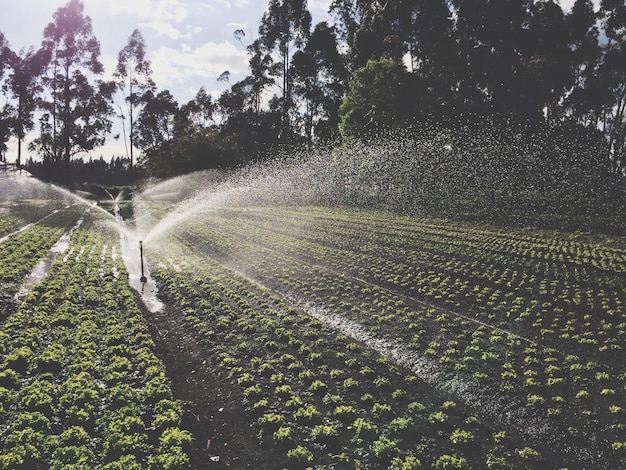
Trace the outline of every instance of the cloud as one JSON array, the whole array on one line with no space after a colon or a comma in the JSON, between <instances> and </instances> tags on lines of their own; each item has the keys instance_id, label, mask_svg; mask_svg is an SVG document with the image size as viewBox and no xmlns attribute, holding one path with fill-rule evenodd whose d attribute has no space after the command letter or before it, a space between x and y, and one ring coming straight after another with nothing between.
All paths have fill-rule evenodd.
<instances>
[{"instance_id":1,"label":"cloud","mask_svg":"<svg viewBox=\"0 0 626 470\"><path fill-rule=\"evenodd\" d=\"M180 39L188 39L192 36L189 32L185 33L182 32L172 24L165 21L154 20L152 21L139 23L139 26L142 28L150 29L154 31L159 35L163 35L175 40Z\"/></svg>"},{"instance_id":2,"label":"cloud","mask_svg":"<svg viewBox=\"0 0 626 470\"><path fill-rule=\"evenodd\" d=\"M112 13L116 13L134 16L141 21L137 24L141 27L152 30L158 34L170 37L172 39L188 38L190 33L184 33L177 26L189 18L190 5L182 0L109 0L109 7Z\"/></svg>"},{"instance_id":3,"label":"cloud","mask_svg":"<svg viewBox=\"0 0 626 470\"><path fill-rule=\"evenodd\" d=\"M194 48L185 43L179 48L174 48L163 46L150 55L153 71L153 78L159 87L171 87L176 84L180 84L190 79L201 77L206 78L207 82L215 80L223 71L228 70L233 74L246 73L248 69L248 57L245 51L242 51L227 41L219 42L208 42L198 47Z\"/></svg>"},{"instance_id":4,"label":"cloud","mask_svg":"<svg viewBox=\"0 0 626 470\"><path fill-rule=\"evenodd\" d=\"M575 2L575 0L561 0L559 3L564 11L569 12L573 6ZM599 8L600 0L593 0L592 2L594 6L595 11Z\"/></svg>"},{"instance_id":5,"label":"cloud","mask_svg":"<svg viewBox=\"0 0 626 470\"><path fill-rule=\"evenodd\" d=\"M322 15L326 15L329 9L332 2L331 0L309 0L308 5L309 9L313 15L318 14Z\"/></svg>"}]
</instances>

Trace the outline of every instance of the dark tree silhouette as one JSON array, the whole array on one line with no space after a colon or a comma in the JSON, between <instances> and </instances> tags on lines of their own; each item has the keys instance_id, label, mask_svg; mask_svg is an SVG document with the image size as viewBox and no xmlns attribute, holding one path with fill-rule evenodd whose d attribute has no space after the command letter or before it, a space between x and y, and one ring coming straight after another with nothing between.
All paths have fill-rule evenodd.
<instances>
[{"instance_id":1,"label":"dark tree silhouette","mask_svg":"<svg viewBox=\"0 0 626 470\"><path fill-rule=\"evenodd\" d=\"M53 14L53 21L45 29L42 47L48 58L47 72L44 76L44 84L49 96L42 103L44 114L40 120L41 134L32 144L43 154L45 159L62 165L62 178L68 183L70 179L69 169L72 156L78 153L91 150L104 144L106 135L111 129L110 117L113 111L110 101L116 84L99 80L92 82L89 76L102 74L104 70L99 58L100 54L100 45L92 31L91 19L84 15L84 4L79 0L70 0L66 5L60 8Z\"/></svg>"},{"instance_id":2,"label":"dark tree silhouette","mask_svg":"<svg viewBox=\"0 0 626 470\"><path fill-rule=\"evenodd\" d=\"M45 65L45 55L42 49L35 51L32 47L27 50L21 50L19 54L13 53L10 59L11 72L7 79L7 89L13 103L12 133L18 140L16 165L21 167L22 159L22 144L27 133L34 129L34 116L42 90L41 78Z\"/></svg>"},{"instance_id":3,"label":"dark tree silhouette","mask_svg":"<svg viewBox=\"0 0 626 470\"><path fill-rule=\"evenodd\" d=\"M0 161L3 157L4 153L7 149L7 143L9 139L11 131L12 121L11 117L12 113L12 108L8 105L4 105L0 110ZM3 33L0 32L0 83L4 92L6 89L6 85L3 85L3 79L5 71L10 64L12 52L6 39Z\"/></svg>"},{"instance_id":4,"label":"dark tree silhouette","mask_svg":"<svg viewBox=\"0 0 626 470\"><path fill-rule=\"evenodd\" d=\"M133 150L135 146L134 138L135 122L135 118L138 113L143 102L141 97L148 91L156 88L151 76L152 71L150 61L146 59L146 44L144 39L139 30L135 29L129 38L127 44L119 53L117 66L114 76L117 81L119 89L123 94L129 121L128 127L129 147L129 153L131 172L134 164ZM121 117L125 118L123 112Z\"/></svg>"},{"instance_id":5,"label":"dark tree silhouette","mask_svg":"<svg viewBox=\"0 0 626 470\"><path fill-rule=\"evenodd\" d=\"M271 69L271 75L278 78L282 94L280 98L281 120L279 138L286 141L292 132L291 125L290 112L293 108L290 74L290 62L295 50L301 50L310 33L311 23L311 17L306 0L270 0L267 12L263 15L259 29L259 39L263 49L269 53L276 52L278 56L277 66Z\"/></svg>"}]
</instances>

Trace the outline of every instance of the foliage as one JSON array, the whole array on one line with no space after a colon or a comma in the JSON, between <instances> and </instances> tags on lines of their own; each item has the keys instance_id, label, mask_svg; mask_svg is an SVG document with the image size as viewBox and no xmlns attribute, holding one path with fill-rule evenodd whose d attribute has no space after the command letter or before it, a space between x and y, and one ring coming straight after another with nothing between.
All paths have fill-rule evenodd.
<instances>
[{"instance_id":1,"label":"foliage","mask_svg":"<svg viewBox=\"0 0 626 470\"><path fill-rule=\"evenodd\" d=\"M41 135L31 146L43 155L46 162L61 164L63 170L62 179L68 183L70 159L77 153L91 150L104 144L105 136L111 129L109 116L112 112L111 101L114 85L100 80L90 84L89 76L102 74L104 70L99 58L101 45L93 34L91 19L83 14L84 6L80 0L70 0L67 4L56 11L53 16L54 20L45 29L42 47L48 61L46 73L43 79L46 87L50 92L48 99L43 101L42 106L44 113L40 120Z\"/></svg>"}]
</instances>

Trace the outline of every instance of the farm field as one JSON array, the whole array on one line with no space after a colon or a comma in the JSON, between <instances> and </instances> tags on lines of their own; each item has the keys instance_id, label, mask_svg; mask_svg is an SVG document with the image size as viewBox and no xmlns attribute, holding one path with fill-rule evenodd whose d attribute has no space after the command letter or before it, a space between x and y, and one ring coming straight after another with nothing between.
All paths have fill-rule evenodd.
<instances>
[{"instance_id":1,"label":"farm field","mask_svg":"<svg viewBox=\"0 0 626 470\"><path fill-rule=\"evenodd\" d=\"M120 236L106 214L86 206L58 199L47 201L12 201L0 218L0 225L13 232L0 243L0 284L4 293L0 325L0 469L72 468L184 468L189 462L192 435L180 427L183 403L174 399L163 362L156 356L154 343L135 294L131 289L120 252ZM38 263L49 264L41 268L46 276L21 295L22 280Z\"/></svg>"},{"instance_id":2,"label":"farm field","mask_svg":"<svg viewBox=\"0 0 626 470\"><path fill-rule=\"evenodd\" d=\"M622 237L501 227L364 210L316 207L201 205L189 213L166 199L135 198L136 231L141 235L151 283L156 282L163 309L151 310L142 303L142 293L131 289L140 259L125 252L137 239L104 210L73 198L24 193L0 204L0 284L3 293L0 320L0 469L67 468L377 468L494 469L626 468L626 326L625 299L626 243ZM41 279L30 279L41 264Z\"/></svg>"},{"instance_id":3,"label":"farm field","mask_svg":"<svg viewBox=\"0 0 626 470\"><path fill-rule=\"evenodd\" d=\"M246 207L208 208L179 219L163 238L154 235L146 246L164 299L173 315L182 316L222 381L239 389L235 397L262 441L285 467L388 468L595 468L621 468L626 463L626 434L624 411L626 405L624 280L626 246L621 238L524 229L510 229L442 220L410 218L380 212L318 208ZM166 204L145 201L135 209L144 223L139 232L157 231Z\"/></svg>"}]
</instances>

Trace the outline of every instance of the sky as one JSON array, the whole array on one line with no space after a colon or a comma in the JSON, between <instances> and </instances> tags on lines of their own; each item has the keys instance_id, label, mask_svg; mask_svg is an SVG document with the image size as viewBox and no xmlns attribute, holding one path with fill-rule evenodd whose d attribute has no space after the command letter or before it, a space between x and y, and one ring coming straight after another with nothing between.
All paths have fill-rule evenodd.
<instances>
[{"instance_id":1,"label":"sky","mask_svg":"<svg viewBox=\"0 0 626 470\"><path fill-rule=\"evenodd\" d=\"M152 77L159 90L169 90L180 105L192 99L202 86L216 98L229 86L216 81L225 70L230 71L232 84L248 73L248 58L245 47L256 39L260 20L270 0L83 0L86 15L91 18L94 34L101 43L101 61L105 67L105 78L109 78L115 69L119 51L124 47L135 28L140 30L147 44L147 56L152 64ZM13 50L18 51L24 47L39 47L43 38L43 30L53 19L53 13L60 7L66 4L67 0L0 0L0 28ZM327 13L331 0L307 0L314 23L328 19ZM97 149L92 157L126 155L122 140L115 141L110 137L105 148ZM575 0L561 0L563 9L568 11ZM240 28L245 34L240 43L232 33ZM12 162L15 145L11 142L7 160Z\"/></svg>"}]
</instances>

